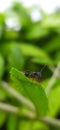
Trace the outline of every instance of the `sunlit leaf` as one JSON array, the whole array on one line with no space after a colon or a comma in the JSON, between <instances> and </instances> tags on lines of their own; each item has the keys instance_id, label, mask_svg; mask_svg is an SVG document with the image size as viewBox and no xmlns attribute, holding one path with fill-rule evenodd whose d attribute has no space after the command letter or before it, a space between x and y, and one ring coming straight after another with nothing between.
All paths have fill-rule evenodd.
<instances>
[{"instance_id":1,"label":"sunlit leaf","mask_svg":"<svg viewBox=\"0 0 60 130\"><path fill-rule=\"evenodd\" d=\"M43 88L38 84L31 81L27 78L25 76L22 72L17 71L16 69L12 68L11 73L10 71L11 75L11 79L15 82L15 86L16 84L18 88L20 93L22 93L22 94L30 99L34 104L36 108L37 113L41 116L44 116L46 113L48 108L48 104L46 95ZM24 94L25 92L25 95Z\"/></svg>"},{"instance_id":2,"label":"sunlit leaf","mask_svg":"<svg viewBox=\"0 0 60 130\"><path fill-rule=\"evenodd\" d=\"M60 28L60 14L59 16L54 14L47 16L42 22L43 29L44 28L48 29L46 28L51 29L55 29Z\"/></svg>"},{"instance_id":3,"label":"sunlit leaf","mask_svg":"<svg viewBox=\"0 0 60 130\"><path fill-rule=\"evenodd\" d=\"M5 15L2 13L0 13L0 25L3 25L5 20Z\"/></svg>"},{"instance_id":4,"label":"sunlit leaf","mask_svg":"<svg viewBox=\"0 0 60 130\"><path fill-rule=\"evenodd\" d=\"M48 126L47 125L37 121L36 121L32 123L32 130L49 130Z\"/></svg>"}]
</instances>

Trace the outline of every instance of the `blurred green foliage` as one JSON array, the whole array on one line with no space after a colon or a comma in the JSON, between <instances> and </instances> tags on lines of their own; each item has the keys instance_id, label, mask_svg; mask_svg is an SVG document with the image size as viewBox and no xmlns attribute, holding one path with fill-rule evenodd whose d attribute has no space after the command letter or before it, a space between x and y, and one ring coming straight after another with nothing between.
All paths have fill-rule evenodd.
<instances>
[{"instance_id":1,"label":"blurred green foliage","mask_svg":"<svg viewBox=\"0 0 60 130\"><path fill-rule=\"evenodd\" d=\"M33 21L30 16L31 10L33 11L33 8L31 9L26 8L21 5L23 4L18 3L14 3L11 8L7 9L4 13L0 13L0 81L2 82L4 81L12 86L15 90L23 95L29 99L33 102L36 108L38 115L44 116L45 114L55 118L60 118L60 77L55 81L51 91L47 98L45 91L50 79L53 74L55 68L58 64L60 61L60 11L57 11L50 15L46 14L43 10L39 9L39 11L42 17L42 19L37 21ZM17 130L15 129L22 130L50 130L51 126L41 123L38 121L32 120L34 121L28 120L30 119L26 120L26 118L19 117L18 115L11 114L7 112L3 111L0 111L0 124L1 130L5 129L8 130ZM1 84L0 85L0 102L10 104L19 108L19 110L25 107L25 106L19 103L14 97L14 96L6 92L3 88ZM44 65L46 65L45 69L42 72L42 77L41 83L36 83L25 77L21 72L28 70L31 72L36 71L40 71ZM13 26L14 27L9 27L6 22L10 19L14 19L15 20ZM53 130L57 129L54 127L52 127ZM10 77L10 70L11 70L11 79ZM11 80L12 79L14 83L14 85ZM14 67L12 70L10 69L13 67Z\"/></svg>"}]
</instances>

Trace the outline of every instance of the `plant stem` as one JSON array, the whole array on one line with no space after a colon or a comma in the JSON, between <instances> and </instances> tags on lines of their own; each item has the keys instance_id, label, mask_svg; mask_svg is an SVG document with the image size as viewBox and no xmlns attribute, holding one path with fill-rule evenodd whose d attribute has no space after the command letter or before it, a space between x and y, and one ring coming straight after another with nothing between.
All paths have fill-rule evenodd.
<instances>
[{"instance_id":1,"label":"plant stem","mask_svg":"<svg viewBox=\"0 0 60 130\"><path fill-rule=\"evenodd\" d=\"M27 116L29 118L33 120L37 120L44 123L51 125L53 125L59 127L60 127L60 120L51 118L50 117L38 118L35 113L35 112L30 111L28 110L24 110L23 108L23 114ZM17 109L19 108L8 104L2 103L0 101L0 110L6 111L11 113L18 114L19 109ZM20 116L20 115L19 114L19 116Z\"/></svg>"},{"instance_id":2,"label":"plant stem","mask_svg":"<svg viewBox=\"0 0 60 130\"><path fill-rule=\"evenodd\" d=\"M19 93L15 91L12 87L7 84L9 83L7 83L3 81L2 83L1 81L1 86L8 92L12 95L20 102L24 105L25 105L31 109L31 110L35 111L35 107L31 101L27 99Z\"/></svg>"},{"instance_id":3,"label":"plant stem","mask_svg":"<svg viewBox=\"0 0 60 130\"><path fill-rule=\"evenodd\" d=\"M9 112L16 114L18 113L18 108L14 106L0 102L0 110L6 111Z\"/></svg>"},{"instance_id":4,"label":"plant stem","mask_svg":"<svg viewBox=\"0 0 60 130\"><path fill-rule=\"evenodd\" d=\"M46 118L40 118L39 121L40 121L47 124L54 126L60 127L60 120L54 118L48 117L44 117Z\"/></svg>"}]
</instances>

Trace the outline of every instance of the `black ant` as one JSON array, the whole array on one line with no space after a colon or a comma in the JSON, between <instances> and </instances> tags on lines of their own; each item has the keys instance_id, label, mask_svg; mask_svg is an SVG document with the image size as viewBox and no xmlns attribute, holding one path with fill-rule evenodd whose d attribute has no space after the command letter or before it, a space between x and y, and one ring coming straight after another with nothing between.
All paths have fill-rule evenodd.
<instances>
[{"instance_id":1,"label":"black ant","mask_svg":"<svg viewBox=\"0 0 60 130\"><path fill-rule=\"evenodd\" d=\"M26 72L24 73L26 77L34 79L37 81L40 81L41 77L41 73L39 72L35 72L29 73L28 71L24 71Z\"/></svg>"},{"instance_id":2,"label":"black ant","mask_svg":"<svg viewBox=\"0 0 60 130\"><path fill-rule=\"evenodd\" d=\"M27 71L24 72L24 73L26 77L34 79L39 82L41 81L41 76L42 78L41 73L41 71L46 67L44 66L41 70L40 72L34 72L30 73Z\"/></svg>"}]
</instances>

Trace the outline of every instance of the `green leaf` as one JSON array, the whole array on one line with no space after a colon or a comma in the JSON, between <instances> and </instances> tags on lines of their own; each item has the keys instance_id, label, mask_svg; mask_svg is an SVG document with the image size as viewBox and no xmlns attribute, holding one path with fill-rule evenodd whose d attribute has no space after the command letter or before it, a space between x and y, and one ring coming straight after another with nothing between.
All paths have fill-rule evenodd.
<instances>
[{"instance_id":1,"label":"green leaf","mask_svg":"<svg viewBox=\"0 0 60 130\"><path fill-rule=\"evenodd\" d=\"M25 36L26 38L31 40L32 39L37 39L48 35L49 31L45 28L43 28L43 25L42 27L40 20L38 23L34 23L32 27L31 25L28 31Z\"/></svg>"},{"instance_id":2,"label":"green leaf","mask_svg":"<svg viewBox=\"0 0 60 130\"><path fill-rule=\"evenodd\" d=\"M42 57L47 55L46 54L42 49L41 49L36 46L28 44L23 43L25 44L23 44L22 42L20 46L22 50L24 55L37 57L40 56Z\"/></svg>"},{"instance_id":3,"label":"green leaf","mask_svg":"<svg viewBox=\"0 0 60 130\"><path fill-rule=\"evenodd\" d=\"M23 53L22 52L19 44L15 42L11 42L8 44L9 43L1 44L0 46L0 50L3 56L6 60L7 61L6 68L8 67L8 69L11 69L9 68L14 67L18 69L22 69L24 64L24 60Z\"/></svg>"},{"instance_id":4,"label":"green leaf","mask_svg":"<svg viewBox=\"0 0 60 130\"><path fill-rule=\"evenodd\" d=\"M49 52L52 52L58 50L60 47L60 35L59 35L57 36L56 36L44 46L44 49Z\"/></svg>"},{"instance_id":5,"label":"green leaf","mask_svg":"<svg viewBox=\"0 0 60 130\"><path fill-rule=\"evenodd\" d=\"M42 22L42 24L43 28L50 29L58 29L56 28L60 29L60 13L59 15L55 14L51 14L53 15L48 15Z\"/></svg>"},{"instance_id":6,"label":"green leaf","mask_svg":"<svg viewBox=\"0 0 60 130\"><path fill-rule=\"evenodd\" d=\"M60 78L58 79L57 79L52 87L51 91L48 97L49 108L48 115L54 117L58 114L60 107ZM40 84L44 87L43 88L47 89L46 88L48 84L50 79L48 79L44 81Z\"/></svg>"},{"instance_id":7,"label":"green leaf","mask_svg":"<svg viewBox=\"0 0 60 130\"><path fill-rule=\"evenodd\" d=\"M11 74L11 78L14 82L16 87L17 84L17 88L14 88L17 90L18 87L18 91L21 93L23 93L21 94L29 98L34 104L36 108L37 113L41 116L47 115L46 114L46 113L48 109L48 103L46 95L43 88L41 87L42 86L37 83L33 82L29 79L25 77L25 75L21 72L20 72L17 70L13 68L12 67L10 74Z\"/></svg>"},{"instance_id":8,"label":"green leaf","mask_svg":"<svg viewBox=\"0 0 60 130\"><path fill-rule=\"evenodd\" d=\"M6 43L4 44L0 44L0 51L3 57L6 58L6 56L8 56L10 48L10 44Z\"/></svg>"},{"instance_id":9,"label":"green leaf","mask_svg":"<svg viewBox=\"0 0 60 130\"><path fill-rule=\"evenodd\" d=\"M19 24L20 22L22 26L28 25L30 21L30 17L28 13L28 9L27 11L26 8L24 8L20 2L14 2L14 4L12 8L12 12L13 10L15 14L16 13L19 19Z\"/></svg>"},{"instance_id":10,"label":"green leaf","mask_svg":"<svg viewBox=\"0 0 60 130\"><path fill-rule=\"evenodd\" d=\"M39 48L36 46L28 44L30 43L26 44L25 43L23 44L22 42L20 46L23 52L23 54L27 56L40 57L48 58L48 56L45 51L40 48ZM27 51L26 52L26 50L27 50Z\"/></svg>"},{"instance_id":11,"label":"green leaf","mask_svg":"<svg viewBox=\"0 0 60 130\"><path fill-rule=\"evenodd\" d=\"M4 73L4 60L2 56L0 54L0 81Z\"/></svg>"},{"instance_id":12,"label":"green leaf","mask_svg":"<svg viewBox=\"0 0 60 130\"><path fill-rule=\"evenodd\" d=\"M48 115L54 117L57 115L60 109L60 78L58 79L57 79L52 87L51 91L48 97L49 108ZM42 87L46 89L46 88L48 84L50 79L48 79L42 82L41 81L41 85L44 86Z\"/></svg>"},{"instance_id":13,"label":"green leaf","mask_svg":"<svg viewBox=\"0 0 60 130\"><path fill-rule=\"evenodd\" d=\"M55 59L56 63L59 63L60 61L60 49L56 51L58 52L55 54Z\"/></svg>"},{"instance_id":14,"label":"green leaf","mask_svg":"<svg viewBox=\"0 0 60 130\"><path fill-rule=\"evenodd\" d=\"M3 88L2 88L0 84L0 101L4 101L6 98L7 97L5 92Z\"/></svg>"},{"instance_id":15,"label":"green leaf","mask_svg":"<svg viewBox=\"0 0 60 130\"><path fill-rule=\"evenodd\" d=\"M4 39L11 40L13 41L14 40L18 39L18 35L17 31L16 31L12 29L8 29L10 30L6 30L4 34Z\"/></svg>"},{"instance_id":16,"label":"green leaf","mask_svg":"<svg viewBox=\"0 0 60 130\"><path fill-rule=\"evenodd\" d=\"M19 123L19 129L17 130L30 130L32 128L32 124L31 126L32 122L33 121L26 120L28 121L24 120L21 120Z\"/></svg>"},{"instance_id":17,"label":"green leaf","mask_svg":"<svg viewBox=\"0 0 60 130\"><path fill-rule=\"evenodd\" d=\"M22 119L19 123L19 130L49 130L48 126L47 125L42 123L38 121L26 120L28 121L24 120L22 122Z\"/></svg>"},{"instance_id":18,"label":"green leaf","mask_svg":"<svg viewBox=\"0 0 60 130\"><path fill-rule=\"evenodd\" d=\"M55 117L59 111L60 109L60 79L57 79L50 93L48 98L49 104L49 114L48 112L49 116Z\"/></svg>"},{"instance_id":19,"label":"green leaf","mask_svg":"<svg viewBox=\"0 0 60 130\"><path fill-rule=\"evenodd\" d=\"M37 47L38 46L34 46L29 44L21 44L20 46L24 55L28 56L32 56L33 57L32 61L40 64L49 64L49 65L54 63L50 58L48 54L43 50L42 49ZM26 52L26 50L27 50L27 51Z\"/></svg>"},{"instance_id":20,"label":"green leaf","mask_svg":"<svg viewBox=\"0 0 60 130\"><path fill-rule=\"evenodd\" d=\"M0 13L0 25L4 25L5 17L6 16L2 13Z\"/></svg>"},{"instance_id":21,"label":"green leaf","mask_svg":"<svg viewBox=\"0 0 60 130\"><path fill-rule=\"evenodd\" d=\"M18 124L17 120L17 116L13 114L10 114L8 117L7 126L7 130L16 130L17 126L17 122Z\"/></svg>"},{"instance_id":22,"label":"green leaf","mask_svg":"<svg viewBox=\"0 0 60 130\"><path fill-rule=\"evenodd\" d=\"M0 110L0 129L1 127L4 123L6 120L6 116L8 115L4 112Z\"/></svg>"},{"instance_id":23,"label":"green leaf","mask_svg":"<svg viewBox=\"0 0 60 130\"><path fill-rule=\"evenodd\" d=\"M43 58L45 57L36 57L38 58L33 58L32 61L36 63L41 64L53 65L55 63L48 57Z\"/></svg>"},{"instance_id":24,"label":"green leaf","mask_svg":"<svg viewBox=\"0 0 60 130\"><path fill-rule=\"evenodd\" d=\"M37 121L33 122L32 123L32 130L49 130L48 126L47 125Z\"/></svg>"},{"instance_id":25,"label":"green leaf","mask_svg":"<svg viewBox=\"0 0 60 130\"><path fill-rule=\"evenodd\" d=\"M23 55L19 45L17 44L11 44L10 53L9 51L8 60L8 66L11 67L9 68L14 67L18 69L21 69L23 67L24 61Z\"/></svg>"}]
</instances>

